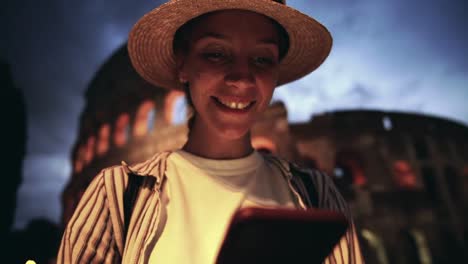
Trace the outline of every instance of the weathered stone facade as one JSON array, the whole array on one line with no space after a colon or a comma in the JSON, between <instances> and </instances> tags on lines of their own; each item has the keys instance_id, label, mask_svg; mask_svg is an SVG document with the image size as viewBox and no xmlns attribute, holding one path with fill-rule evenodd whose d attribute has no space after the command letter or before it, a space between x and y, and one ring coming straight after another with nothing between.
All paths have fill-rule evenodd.
<instances>
[{"instance_id":1,"label":"weathered stone facade","mask_svg":"<svg viewBox=\"0 0 468 264\"><path fill-rule=\"evenodd\" d=\"M414 114L376 111L339 111L315 116L308 122L300 124L288 124L286 107L281 103L274 103L257 122L252 130L252 144L261 151L269 151L308 167L321 169L332 177L351 206L362 240L363 250L369 263L449 263L461 256L459 249L466 248L468 213L468 197L464 191L468 186L468 128L459 123L439 118ZM104 167L119 164L122 159L131 164L148 158L155 152L179 148L186 140L187 128L184 122L186 112L183 93L154 87L142 80L130 66L126 49L122 47L97 73L86 94L87 105L81 117L79 136L73 149L72 158L74 170L63 195L64 215L62 222L66 223L82 193L93 177Z\"/></svg>"}]
</instances>

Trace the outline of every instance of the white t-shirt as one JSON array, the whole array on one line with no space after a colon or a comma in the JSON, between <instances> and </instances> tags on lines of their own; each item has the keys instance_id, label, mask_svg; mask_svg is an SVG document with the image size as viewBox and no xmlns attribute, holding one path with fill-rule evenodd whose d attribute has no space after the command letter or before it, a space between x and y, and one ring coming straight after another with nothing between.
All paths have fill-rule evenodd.
<instances>
[{"instance_id":1,"label":"white t-shirt","mask_svg":"<svg viewBox=\"0 0 468 264\"><path fill-rule=\"evenodd\" d=\"M240 207L254 206L265 207L273 206L278 207L295 207L286 181L279 170L269 163L256 151L244 158L229 160L214 160L202 158L181 150L171 154L168 159L166 175L166 184L163 191L162 210L162 218L158 228L160 236L151 253L148 263L169 263L173 264L186 263L206 264L214 263L230 220L234 212Z\"/></svg>"}]
</instances>

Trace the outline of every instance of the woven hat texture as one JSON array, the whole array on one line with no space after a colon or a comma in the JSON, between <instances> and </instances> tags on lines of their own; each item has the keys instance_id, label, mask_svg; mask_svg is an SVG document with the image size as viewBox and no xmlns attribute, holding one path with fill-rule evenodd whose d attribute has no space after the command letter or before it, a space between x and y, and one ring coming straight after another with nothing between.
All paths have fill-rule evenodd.
<instances>
[{"instance_id":1,"label":"woven hat texture","mask_svg":"<svg viewBox=\"0 0 468 264\"><path fill-rule=\"evenodd\" d=\"M182 89L176 70L176 62L173 47L173 41L175 33L181 26L192 19L204 14L216 11L236 9L251 11L267 16L278 22L285 29L289 36L289 49L279 65L279 75L278 86L285 84L298 79L313 71L321 65L330 52L332 44L332 38L328 30L321 24L314 19L286 5L284 1L266 0L171 0L147 13L135 24L130 33L127 46L132 64L138 73L147 81L156 86L171 89Z\"/></svg>"}]
</instances>

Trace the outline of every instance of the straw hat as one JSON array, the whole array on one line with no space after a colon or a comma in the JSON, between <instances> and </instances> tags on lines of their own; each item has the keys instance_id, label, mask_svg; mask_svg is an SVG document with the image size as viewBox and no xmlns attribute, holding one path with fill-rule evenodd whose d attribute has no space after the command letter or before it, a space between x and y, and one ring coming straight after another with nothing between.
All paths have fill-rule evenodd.
<instances>
[{"instance_id":1,"label":"straw hat","mask_svg":"<svg viewBox=\"0 0 468 264\"><path fill-rule=\"evenodd\" d=\"M298 79L313 71L322 64L331 50L332 38L328 30L314 19L288 6L281 0L171 0L166 3L144 15L134 26L129 34L128 49L131 61L137 72L147 81L153 85L171 89L183 89L177 77L175 58L173 48L173 38L178 28L190 20L201 15L215 11L231 9L238 9L255 12L264 15L273 19L283 26L289 36L289 49L279 65L279 75L278 86Z\"/></svg>"}]
</instances>

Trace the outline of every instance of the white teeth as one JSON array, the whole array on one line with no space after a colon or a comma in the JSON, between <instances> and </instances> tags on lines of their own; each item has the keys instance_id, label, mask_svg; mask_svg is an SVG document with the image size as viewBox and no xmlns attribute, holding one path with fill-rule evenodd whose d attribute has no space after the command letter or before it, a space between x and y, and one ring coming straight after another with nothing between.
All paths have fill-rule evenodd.
<instances>
[{"instance_id":1,"label":"white teeth","mask_svg":"<svg viewBox=\"0 0 468 264\"><path fill-rule=\"evenodd\" d=\"M239 103L233 102L228 102L220 100L218 101L220 102L224 105L232 109L245 109L246 107L250 105L250 103L243 103L237 102Z\"/></svg>"}]
</instances>

